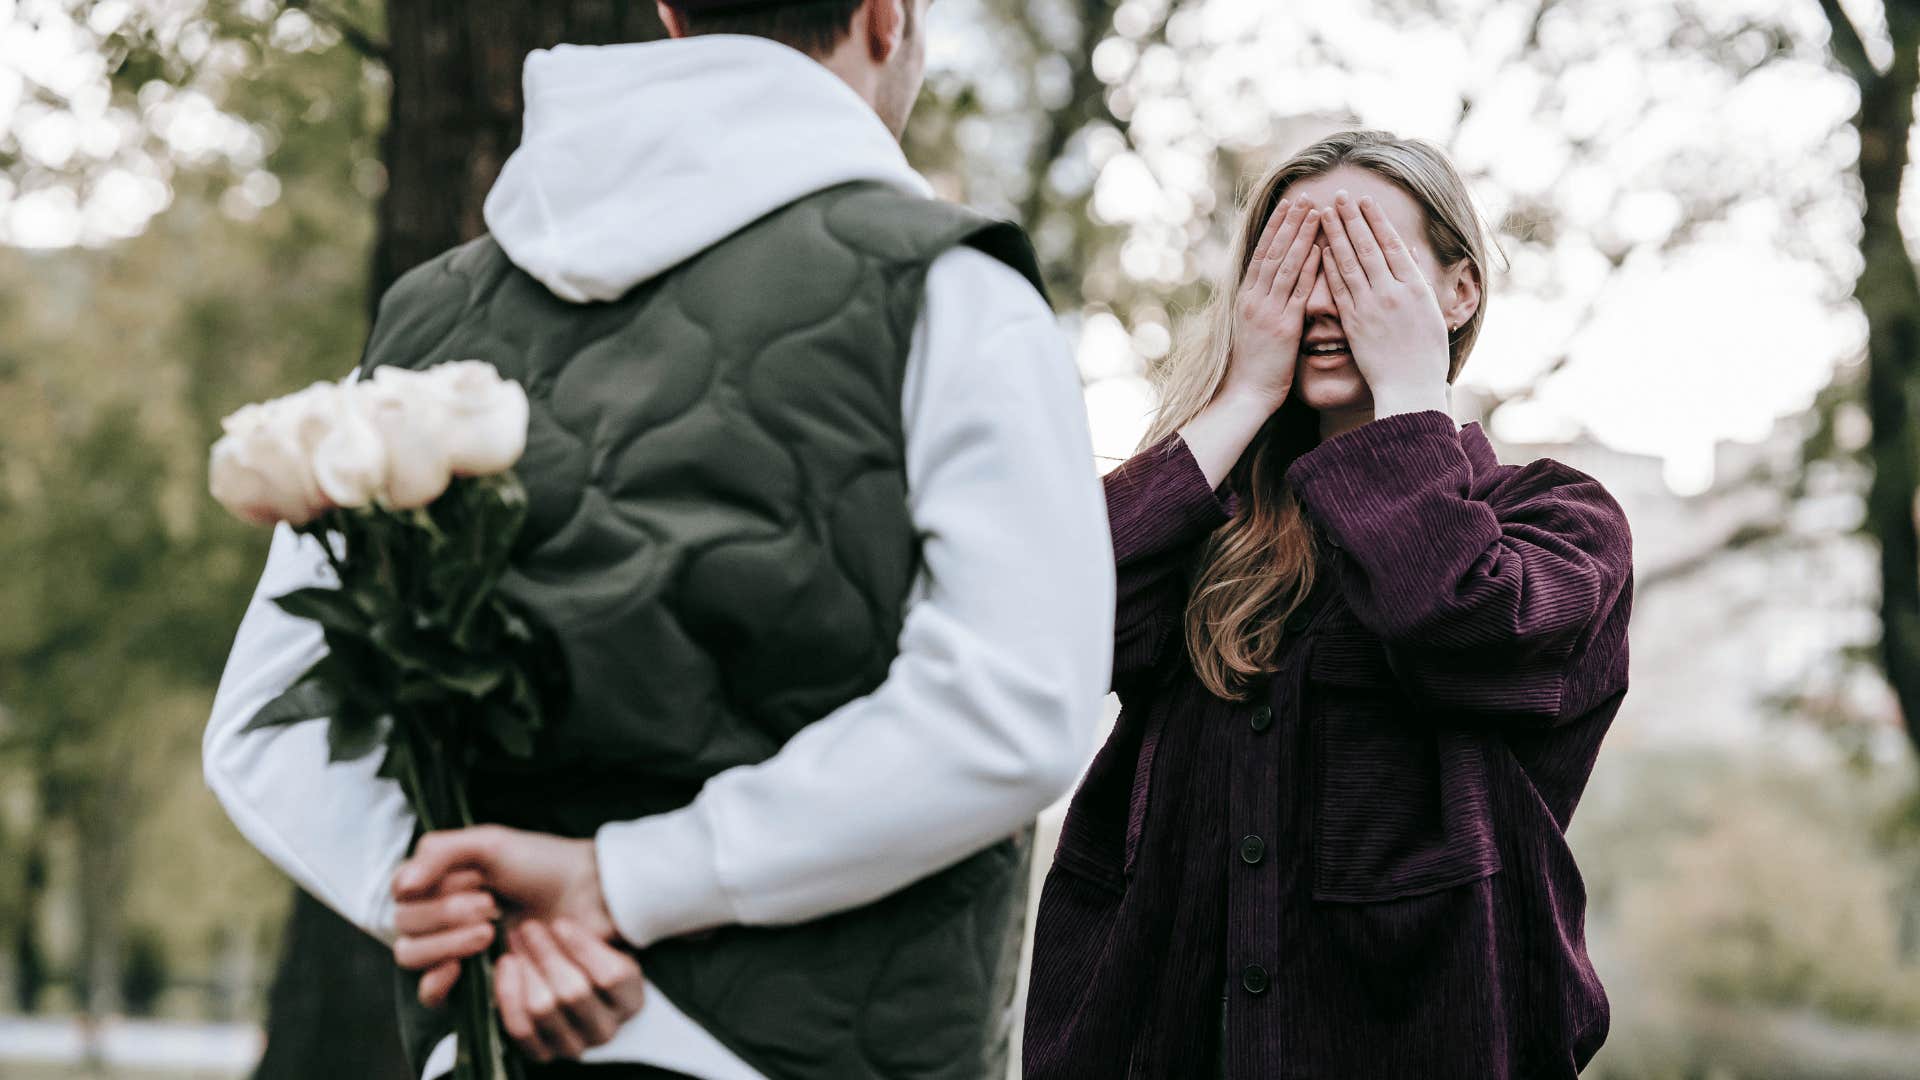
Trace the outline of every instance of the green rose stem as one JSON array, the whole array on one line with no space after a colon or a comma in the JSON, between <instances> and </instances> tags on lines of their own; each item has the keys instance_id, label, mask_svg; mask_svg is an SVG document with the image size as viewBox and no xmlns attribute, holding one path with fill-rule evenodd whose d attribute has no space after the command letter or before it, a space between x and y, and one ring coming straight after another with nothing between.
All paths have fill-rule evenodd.
<instances>
[{"instance_id":1,"label":"green rose stem","mask_svg":"<svg viewBox=\"0 0 1920 1080\"><path fill-rule=\"evenodd\" d=\"M503 934L497 931L490 950L461 962L462 972L453 992L456 1057L453 1073L455 1080L521 1080L523 1074L518 1054L505 1045L501 1032L494 989L494 960L504 951ZM407 725L401 754L406 791L425 832L440 831L449 816L462 828L476 825L465 790L465 785L435 741L416 726ZM421 775L421 743L424 739L432 785ZM454 806L451 816L438 813L438 807L450 801Z\"/></svg>"}]
</instances>

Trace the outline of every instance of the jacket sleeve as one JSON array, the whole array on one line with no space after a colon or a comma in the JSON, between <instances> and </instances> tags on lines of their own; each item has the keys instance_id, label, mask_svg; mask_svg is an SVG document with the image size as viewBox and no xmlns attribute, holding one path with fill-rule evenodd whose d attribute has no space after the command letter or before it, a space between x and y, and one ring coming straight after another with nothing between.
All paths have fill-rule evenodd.
<instances>
[{"instance_id":1,"label":"jacket sleeve","mask_svg":"<svg viewBox=\"0 0 1920 1080\"><path fill-rule=\"evenodd\" d=\"M387 943L393 941L391 876L409 849L416 820L397 783L377 777L378 757L330 764L325 723L310 722L250 731L243 730L260 708L290 687L326 650L319 624L285 614L271 599L301 588L336 583L318 543L281 525L275 532L265 570L240 627L220 684L202 742L205 782L244 837L304 889L353 924Z\"/></svg>"},{"instance_id":2,"label":"jacket sleeve","mask_svg":"<svg viewBox=\"0 0 1920 1080\"><path fill-rule=\"evenodd\" d=\"M1113 469L1103 480L1117 571L1111 687L1117 689L1159 666L1183 619L1189 586L1186 571L1201 542L1230 519L1238 506L1234 495L1213 490L1180 434L1174 433Z\"/></svg>"},{"instance_id":3,"label":"jacket sleeve","mask_svg":"<svg viewBox=\"0 0 1920 1080\"><path fill-rule=\"evenodd\" d=\"M873 901L1013 834L1069 789L1091 753L1102 711L1114 601L1113 560L1077 373L1051 312L1017 273L977 252L962 248L934 262L902 396L910 511L923 547L923 571L910 599L896 657L882 685L803 729L766 761L717 774L683 810L603 826L595 836L603 893L622 936L637 946L722 924L793 924Z\"/></svg>"},{"instance_id":4,"label":"jacket sleeve","mask_svg":"<svg viewBox=\"0 0 1920 1080\"><path fill-rule=\"evenodd\" d=\"M1328 440L1293 463L1287 476L1299 499L1351 565L1343 586L1356 617L1385 643L1390 664L1406 692L1434 707L1522 722L1549 723L1578 714L1624 684L1625 610L1631 595L1631 536L1625 514L1598 481L1549 459L1511 470L1475 470L1451 417L1432 410L1382 418Z\"/></svg>"}]
</instances>

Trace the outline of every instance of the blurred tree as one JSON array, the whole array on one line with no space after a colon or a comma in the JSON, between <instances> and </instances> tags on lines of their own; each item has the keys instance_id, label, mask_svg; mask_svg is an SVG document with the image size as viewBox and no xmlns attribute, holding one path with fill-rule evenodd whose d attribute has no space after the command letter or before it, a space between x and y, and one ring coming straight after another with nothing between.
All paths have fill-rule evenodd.
<instances>
[{"instance_id":1,"label":"blurred tree","mask_svg":"<svg viewBox=\"0 0 1920 1080\"><path fill-rule=\"evenodd\" d=\"M1881 663L1898 699L1909 738L1920 752L1920 520L1920 421L1920 283L1899 219L1900 195L1906 181L1914 118L1913 99L1920 82L1920 11L1905 1L1878 5L1889 48L1884 59L1876 62L1861 28L1837 0L1819 0L1829 28L1833 59L1857 85L1859 102L1852 121L1858 134L1862 266L1852 292L1868 323L1864 393L1872 434L1864 450L1872 471L1865 528L1879 544L1881 557Z\"/></svg>"}]
</instances>

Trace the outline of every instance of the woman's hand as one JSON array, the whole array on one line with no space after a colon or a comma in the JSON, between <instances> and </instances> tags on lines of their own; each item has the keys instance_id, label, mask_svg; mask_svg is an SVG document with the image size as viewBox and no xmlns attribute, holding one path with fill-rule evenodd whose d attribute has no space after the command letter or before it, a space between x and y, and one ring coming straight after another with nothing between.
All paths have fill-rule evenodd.
<instances>
[{"instance_id":1,"label":"woman's hand","mask_svg":"<svg viewBox=\"0 0 1920 1080\"><path fill-rule=\"evenodd\" d=\"M1355 202L1344 189L1336 195L1336 207L1321 211L1330 257L1327 279L1355 363L1372 392L1376 417L1430 409L1447 410L1447 376L1450 364L1449 332L1435 294L1404 241L1370 196Z\"/></svg>"},{"instance_id":2,"label":"woman's hand","mask_svg":"<svg viewBox=\"0 0 1920 1080\"><path fill-rule=\"evenodd\" d=\"M496 968L496 997L503 1025L524 1053L537 1062L578 1058L588 1048L606 1043L644 1005L644 982L638 963L626 952L618 950L564 918L550 924L535 920L522 923L509 933L510 951L501 957Z\"/></svg>"},{"instance_id":3,"label":"woman's hand","mask_svg":"<svg viewBox=\"0 0 1920 1080\"><path fill-rule=\"evenodd\" d=\"M1265 228L1235 300L1232 354L1220 396L1245 397L1264 406L1268 416L1284 403L1294 383L1307 302L1317 280L1320 262L1315 238L1320 228L1309 199L1282 200Z\"/></svg>"},{"instance_id":4,"label":"woman's hand","mask_svg":"<svg viewBox=\"0 0 1920 1080\"><path fill-rule=\"evenodd\" d=\"M1232 345L1228 371L1214 399L1179 432L1212 487L1220 485L1268 418L1284 403L1294 384L1307 303L1320 275L1322 259L1314 241L1320 229L1309 198L1282 200L1266 225L1235 299Z\"/></svg>"}]
</instances>

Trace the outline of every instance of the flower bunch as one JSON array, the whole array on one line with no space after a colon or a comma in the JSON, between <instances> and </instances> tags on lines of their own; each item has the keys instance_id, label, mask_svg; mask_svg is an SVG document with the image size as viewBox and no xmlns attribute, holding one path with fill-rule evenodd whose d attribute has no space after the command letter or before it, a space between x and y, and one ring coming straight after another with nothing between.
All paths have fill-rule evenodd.
<instances>
[{"instance_id":1,"label":"flower bunch","mask_svg":"<svg viewBox=\"0 0 1920 1080\"><path fill-rule=\"evenodd\" d=\"M397 511L425 507L445 493L454 476L492 476L510 470L525 450L529 411L525 390L482 361L458 361L419 371L381 366L368 380L318 384L268 403L245 406L223 422L224 435L212 448L209 477L213 496L232 513L251 524L287 523L299 528L331 509L360 509L374 504Z\"/></svg>"},{"instance_id":2,"label":"flower bunch","mask_svg":"<svg viewBox=\"0 0 1920 1080\"><path fill-rule=\"evenodd\" d=\"M420 371L380 367L367 379L322 384L233 413L209 456L212 495L241 520L258 525L285 524L319 544L338 580L274 598L280 609L320 625L327 651L294 685L256 712L246 730L324 721L331 759L339 761L381 754L379 774L399 783L426 832L476 824L470 789L489 768L535 756L539 732L566 707L565 661L552 635L500 587L528 510L527 493L512 469L526 450L530 412L526 392L483 361L460 361ZM451 1001L456 1039L455 1080L516 1080L520 1064L501 1026L493 994L492 953L466 959Z\"/></svg>"}]
</instances>

